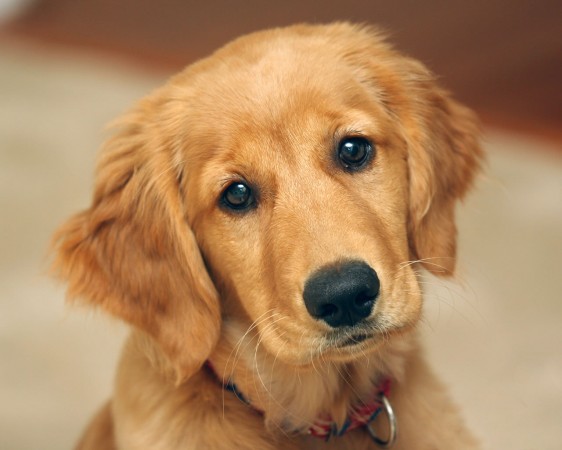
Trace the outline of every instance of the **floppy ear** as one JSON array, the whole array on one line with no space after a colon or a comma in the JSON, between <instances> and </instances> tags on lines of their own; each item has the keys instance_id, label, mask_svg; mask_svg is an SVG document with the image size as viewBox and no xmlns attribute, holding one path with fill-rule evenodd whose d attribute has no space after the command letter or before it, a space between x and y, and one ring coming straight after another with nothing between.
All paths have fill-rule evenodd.
<instances>
[{"instance_id":1,"label":"floppy ear","mask_svg":"<svg viewBox=\"0 0 562 450\"><path fill-rule=\"evenodd\" d=\"M437 86L433 76L421 63L408 59L404 59L407 89L406 96L401 100L405 106L404 127L408 149L410 184L410 207L409 232L410 246L414 259L420 260L424 267L436 275L445 276L454 274L456 258L456 239L455 210L456 202L463 197L472 184L474 176L479 168L483 155L479 142L479 124L475 115L468 109L453 100L448 93Z\"/></svg>"},{"instance_id":2,"label":"floppy ear","mask_svg":"<svg viewBox=\"0 0 562 450\"><path fill-rule=\"evenodd\" d=\"M438 86L432 73L420 62L399 54L385 40L384 33L369 27L354 27L355 35L360 37L352 52L345 52L345 58L361 69L358 73L361 80L368 79L370 86L375 88L377 97L388 109L394 121L401 125L408 150L409 180L409 208L408 237L412 259L419 260L427 270L437 275L445 276L454 274L456 258L456 240L455 207L457 200L461 199L470 187L483 157L483 153L479 143L480 130L478 121L471 111L453 100L448 93Z\"/></svg>"},{"instance_id":3,"label":"floppy ear","mask_svg":"<svg viewBox=\"0 0 562 450\"><path fill-rule=\"evenodd\" d=\"M180 189L181 159L174 158L173 152L178 148L179 124L173 110L157 97L147 99L119 123L120 130L102 149L97 169L95 192L91 207L73 217L56 232L53 241L55 253L54 272L68 283L68 296L96 306L128 322L152 337L173 365L179 381L187 378L203 364L218 340L220 321L218 295L206 271L194 236L185 219Z\"/></svg>"}]
</instances>

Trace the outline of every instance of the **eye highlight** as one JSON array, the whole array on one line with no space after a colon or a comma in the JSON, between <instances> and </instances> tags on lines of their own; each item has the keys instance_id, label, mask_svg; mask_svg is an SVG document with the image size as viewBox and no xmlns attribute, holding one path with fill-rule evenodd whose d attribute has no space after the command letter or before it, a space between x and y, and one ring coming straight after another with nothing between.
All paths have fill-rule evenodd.
<instances>
[{"instance_id":1,"label":"eye highlight","mask_svg":"<svg viewBox=\"0 0 562 450\"><path fill-rule=\"evenodd\" d=\"M339 161L344 168L351 171L358 170L365 166L371 159L374 153L374 145L367 139L363 137L345 137L340 142L338 146L338 157Z\"/></svg>"},{"instance_id":2,"label":"eye highlight","mask_svg":"<svg viewBox=\"0 0 562 450\"><path fill-rule=\"evenodd\" d=\"M256 202L251 188L245 183L240 181L236 181L227 186L222 195L221 202L223 206L229 209L237 211L243 211L251 207Z\"/></svg>"}]
</instances>

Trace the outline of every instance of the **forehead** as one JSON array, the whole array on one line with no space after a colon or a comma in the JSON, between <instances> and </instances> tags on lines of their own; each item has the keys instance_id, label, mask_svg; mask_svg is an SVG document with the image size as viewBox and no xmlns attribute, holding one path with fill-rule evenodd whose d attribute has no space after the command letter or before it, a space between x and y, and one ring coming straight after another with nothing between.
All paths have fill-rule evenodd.
<instances>
[{"instance_id":1,"label":"forehead","mask_svg":"<svg viewBox=\"0 0 562 450\"><path fill-rule=\"evenodd\" d=\"M189 98L185 101L188 105L185 146L186 160L191 169L211 175L205 179L240 175L261 170L274 171L278 168L293 164L309 164L312 154L318 161L319 149L332 149L338 139L350 134L363 134L377 141L384 138L383 130L388 129L389 116L379 99L382 95L375 85L362 82L357 68L330 53L329 48L303 48L281 42L273 46L255 49L251 52L216 55L195 68L178 85Z\"/></svg>"}]
</instances>

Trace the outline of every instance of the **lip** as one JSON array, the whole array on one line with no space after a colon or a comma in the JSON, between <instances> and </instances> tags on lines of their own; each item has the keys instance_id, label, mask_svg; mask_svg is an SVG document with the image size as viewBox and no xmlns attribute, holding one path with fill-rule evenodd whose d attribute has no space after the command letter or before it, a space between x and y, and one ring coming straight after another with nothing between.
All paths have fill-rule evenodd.
<instances>
[{"instance_id":1,"label":"lip","mask_svg":"<svg viewBox=\"0 0 562 450\"><path fill-rule=\"evenodd\" d=\"M364 333L358 333L348 337L340 343L339 342L338 347L348 347L352 346L357 345L372 337L373 336L372 334Z\"/></svg>"}]
</instances>

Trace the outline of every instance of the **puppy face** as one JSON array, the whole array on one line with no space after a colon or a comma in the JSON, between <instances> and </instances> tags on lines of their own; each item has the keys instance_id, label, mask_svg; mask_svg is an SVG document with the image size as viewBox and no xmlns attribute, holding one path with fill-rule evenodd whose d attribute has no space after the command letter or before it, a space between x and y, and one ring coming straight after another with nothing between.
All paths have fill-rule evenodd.
<instances>
[{"instance_id":1,"label":"puppy face","mask_svg":"<svg viewBox=\"0 0 562 450\"><path fill-rule=\"evenodd\" d=\"M311 77L310 67L329 67L330 57L315 57L312 51L287 47L280 68L269 54L263 54L258 67L248 64L229 74L236 88L194 94L207 115L222 121L218 129L201 115L190 120L186 127L209 139L186 139L199 147L197 157L190 159L190 148L185 153L187 172L185 187L187 216L224 301L228 315L243 321L245 328L255 322L263 345L282 359L297 364L308 363L314 357L349 358L374 346L381 337L408 327L416 321L420 308L420 296L412 269L406 263L410 258L408 242L408 172L407 149L399 128L373 92L354 79L352 71L336 63L339 69ZM341 324L329 314L311 312L305 301L305 287L318 274L331 268L337 273L324 281L328 289L353 292L336 292L320 308L336 308L335 315L346 315L349 308L353 317ZM354 271L343 273L352 261L373 269L381 289L370 294L364 314L353 314L354 307L346 302L361 302L362 289L353 287ZM276 75L272 80L266 67L276 67ZM308 61L294 68L286 62Z\"/></svg>"},{"instance_id":2,"label":"puppy face","mask_svg":"<svg viewBox=\"0 0 562 450\"><path fill-rule=\"evenodd\" d=\"M76 294L84 296L153 335L170 359L182 361L178 372L191 373L211 351L221 327L217 312L244 330L255 324L261 344L283 361L301 366L318 358L348 361L376 347L384 337L409 329L419 317L421 299L411 260L440 275L453 273L455 249L454 203L467 191L481 155L477 142L478 131L473 115L436 86L430 73L421 64L397 54L372 30L344 24L325 26L301 26L254 34L238 40L180 74L132 111L120 132L102 153L94 205L58 234L59 266ZM115 268L115 254L132 267L143 267L145 276ZM78 272L103 273L103 280L87 285L77 277ZM106 285L111 300L102 300L99 285ZM122 250L134 240L142 250ZM186 340L197 346L197 352L184 348ZM137 298L146 306L140 311Z\"/></svg>"}]
</instances>

